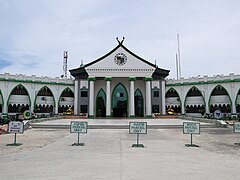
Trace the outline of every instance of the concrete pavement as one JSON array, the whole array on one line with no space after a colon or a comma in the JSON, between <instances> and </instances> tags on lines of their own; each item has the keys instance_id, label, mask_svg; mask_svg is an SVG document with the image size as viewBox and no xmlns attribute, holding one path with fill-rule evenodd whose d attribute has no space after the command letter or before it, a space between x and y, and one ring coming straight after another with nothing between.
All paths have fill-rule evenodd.
<instances>
[{"instance_id":1,"label":"concrete pavement","mask_svg":"<svg viewBox=\"0 0 240 180\"><path fill-rule=\"evenodd\" d=\"M129 134L127 130L120 130L90 129L87 134L80 135L80 142L84 142L86 145L82 147L78 146L70 146L77 141L77 134L71 134L67 129L65 137L58 139L54 142L48 145L38 149L6 155L0 157L1 164L0 165L1 179L7 180L16 179L82 179L90 180L95 179L104 179L119 180L124 179L128 180L139 179L143 180L148 179L176 179L180 180L197 179L223 180L239 178L239 154L232 154L215 152L207 150L200 145L200 148L187 148L184 144L189 143L189 135L183 135L180 129L149 130L147 135L140 135L140 143L144 144L146 148L132 148L131 145L136 142L136 135ZM59 131L54 130L56 134ZM196 139L194 143L198 143Z\"/></svg>"}]
</instances>

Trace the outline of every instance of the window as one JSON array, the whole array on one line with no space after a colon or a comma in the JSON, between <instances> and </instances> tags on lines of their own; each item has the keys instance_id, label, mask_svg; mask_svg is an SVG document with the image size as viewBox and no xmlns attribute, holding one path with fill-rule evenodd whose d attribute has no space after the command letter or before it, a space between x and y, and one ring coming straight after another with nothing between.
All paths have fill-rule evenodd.
<instances>
[{"instance_id":1,"label":"window","mask_svg":"<svg viewBox=\"0 0 240 180\"><path fill-rule=\"evenodd\" d=\"M88 111L88 105L80 105L80 112L83 113L87 113Z\"/></svg>"},{"instance_id":2,"label":"window","mask_svg":"<svg viewBox=\"0 0 240 180\"><path fill-rule=\"evenodd\" d=\"M81 91L81 97L88 97L88 91Z\"/></svg>"},{"instance_id":3,"label":"window","mask_svg":"<svg viewBox=\"0 0 240 180\"><path fill-rule=\"evenodd\" d=\"M152 105L152 113L159 113L159 105Z\"/></svg>"},{"instance_id":4,"label":"window","mask_svg":"<svg viewBox=\"0 0 240 180\"><path fill-rule=\"evenodd\" d=\"M159 97L159 91L154 91L154 97Z\"/></svg>"}]
</instances>

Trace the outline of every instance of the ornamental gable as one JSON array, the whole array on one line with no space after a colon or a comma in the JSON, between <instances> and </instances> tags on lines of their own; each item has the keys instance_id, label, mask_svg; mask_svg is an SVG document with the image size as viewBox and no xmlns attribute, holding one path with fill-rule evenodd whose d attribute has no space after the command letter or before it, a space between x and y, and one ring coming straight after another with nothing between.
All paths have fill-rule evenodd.
<instances>
[{"instance_id":1,"label":"ornamental gable","mask_svg":"<svg viewBox=\"0 0 240 180\"><path fill-rule=\"evenodd\" d=\"M85 68L89 76L102 77L106 76L119 77L119 76L124 77L134 76L141 77L151 77L153 72L155 71L156 67L152 64L134 54L123 46L124 45L120 45L120 46L108 54L104 56L98 60L86 67Z\"/></svg>"}]
</instances>

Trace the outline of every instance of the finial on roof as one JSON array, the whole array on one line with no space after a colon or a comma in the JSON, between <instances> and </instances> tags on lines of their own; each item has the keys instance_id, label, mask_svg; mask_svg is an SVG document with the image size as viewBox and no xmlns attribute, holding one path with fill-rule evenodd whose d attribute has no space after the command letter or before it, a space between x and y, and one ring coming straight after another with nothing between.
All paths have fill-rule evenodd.
<instances>
[{"instance_id":1,"label":"finial on roof","mask_svg":"<svg viewBox=\"0 0 240 180\"><path fill-rule=\"evenodd\" d=\"M125 37L123 37L123 38L120 42L117 36L116 40L118 41L119 45L122 45L124 40L125 40Z\"/></svg>"}]
</instances>

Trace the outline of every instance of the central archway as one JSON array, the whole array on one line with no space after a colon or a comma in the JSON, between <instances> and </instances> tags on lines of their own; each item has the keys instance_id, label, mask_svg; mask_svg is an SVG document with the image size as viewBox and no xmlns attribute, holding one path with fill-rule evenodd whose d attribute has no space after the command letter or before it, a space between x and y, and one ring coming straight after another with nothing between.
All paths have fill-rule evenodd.
<instances>
[{"instance_id":1,"label":"central archway","mask_svg":"<svg viewBox=\"0 0 240 180\"><path fill-rule=\"evenodd\" d=\"M128 117L128 95L127 91L125 87L122 83L118 83L115 87L112 94L112 116L115 117Z\"/></svg>"},{"instance_id":2,"label":"central archway","mask_svg":"<svg viewBox=\"0 0 240 180\"><path fill-rule=\"evenodd\" d=\"M97 95L96 102L96 117L106 117L106 95L103 89L101 88L98 93Z\"/></svg>"},{"instance_id":3,"label":"central archway","mask_svg":"<svg viewBox=\"0 0 240 180\"><path fill-rule=\"evenodd\" d=\"M143 117L143 97L141 92L138 88L135 92L134 99L135 103L134 101L135 109L135 116L138 117Z\"/></svg>"}]
</instances>

